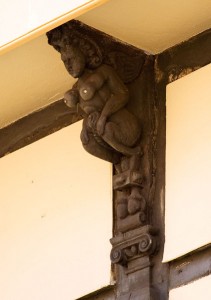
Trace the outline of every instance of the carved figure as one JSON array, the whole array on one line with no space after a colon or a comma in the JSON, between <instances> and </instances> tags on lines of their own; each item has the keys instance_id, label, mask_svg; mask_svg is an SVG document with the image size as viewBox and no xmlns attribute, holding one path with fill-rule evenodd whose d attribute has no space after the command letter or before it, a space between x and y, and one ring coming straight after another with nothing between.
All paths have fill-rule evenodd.
<instances>
[{"instance_id":1,"label":"carved figure","mask_svg":"<svg viewBox=\"0 0 211 300\"><path fill-rule=\"evenodd\" d=\"M81 138L84 148L91 154L98 157L116 164L120 161L121 154L128 156L134 155L140 153L140 147L136 145L139 140L141 131L139 121L135 116L128 111L125 107L129 100L129 92L126 86L119 77L116 72L112 67L102 63L102 59L99 48L92 42L83 40L78 33L74 33L74 37L67 39L65 35L59 31L54 33L49 36L49 43L53 45L61 54L61 58L64 63L67 70L74 78L79 78L75 85L70 90L66 92L64 97L66 104L70 107L79 106L85 114Z\"/></svg>"},{"instance_id":2,"label":"carved figure","mask_svg":"<svg viewBox=\"0 0 211 300\"><path fill-rule=\"evenodd\" d=\"M85 69L75 86L69 91L64 96L66 104L71 107L73 105L79 104L81 108L86 114L83 123L83 128L81 134L81 138L84 148L90 153L99 157L115 163L117 163L119 159L118 151L119 152L127 156L136 154L140 152L140 148L138 147L133 148L140 136L140 125L137 119L125 108L124 108L129 99L129 94L127 89L110 66L102 65L94 70Z\"/></svg>"}]
</instances>

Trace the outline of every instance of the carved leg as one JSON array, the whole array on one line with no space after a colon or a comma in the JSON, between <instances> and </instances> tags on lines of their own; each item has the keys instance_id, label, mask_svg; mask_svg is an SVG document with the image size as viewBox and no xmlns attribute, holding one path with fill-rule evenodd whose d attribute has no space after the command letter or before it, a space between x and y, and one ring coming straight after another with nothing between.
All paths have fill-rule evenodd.
<instances>
[{"instance_id":1,"label":"carved leg","mask_svg":"<svg viewBox=\"0 0 211 300\"><path fill-rule=\"evenodd\" d=\"M89 153L91 154L114 164L116 164L120 162L120 157L122 156L118 153L105 147L100 145L96 140L92 134L88 134L89 138L89 142L87 144L83 144L84 149Z\"/></svg>"},{"instance_id":2,"label":"carved leg","mask_svg":"<svg viewBox=\"0 0 211 300\"><path fill-rule=\"evenodd\" d=\"M117 151L123 154L123 155L130 156L138 154L142 153L141 152L141 148L140 146L134 147L129 147L118 141L123 139L121 137L122 135L119 126L112 122L108 122L106 125L104 134L102 136L103 140L109 145ZM118 137L119 134L119 139Z\"/></svg>"}]
</instances>

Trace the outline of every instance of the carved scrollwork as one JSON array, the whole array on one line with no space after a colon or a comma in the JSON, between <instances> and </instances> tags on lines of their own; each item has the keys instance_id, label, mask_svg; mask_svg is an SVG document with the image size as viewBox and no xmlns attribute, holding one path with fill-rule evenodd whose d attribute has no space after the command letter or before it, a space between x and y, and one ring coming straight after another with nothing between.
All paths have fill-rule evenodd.
<instances>
[{"instance_id":1,"label":"carved scrollwork","mask_svg":"<svg viewBox=\"0 0 211 300\"><path fill-rule=\"evenodd\" d=\"M139 243L138 248L141 253L144 253L150 250L152 246L153 242L152 237L148 234L144 234L146 235L143 235L140 242Z\"/></svg>"},{"instance_id":2,"label":"carved scrollwork","mask_svg":"<svg viewBox=\"0 0 211 300\"><path fill-rule=\"evenodd\" d=\"M121 261L124 265L124 253L122 249L117 249L113 248L111 251L110 258L111 256L111 261L115 264L121 263Z\"/></svg>"},{"instance_id":3,"label":"carved scrollwork","mask_svg":"<svg viewBox=\"0 0 211 300\"><path fill-rule=\"evenodd\" d=\"M113 248L111 251L110 257L112 262L112 263L116 264L121 263L123 265L127 264L126 263L124 259L125 257L124 258L124 253L123 249L117 249Z\"/></svg>"},{"instance_id":4,"label":"carved scrollwork","mask_svg":"<svg viewBox=\"0 0 211 300\"><path fill-rule=\"evenodd\" d=\"M149 226L144 226L144 227L131 231L128 237L126 232L126 234L120 237L111 239L111 241L113 248L110 255L112 263L119 264L126 266L130 260L134 260L136 258L146 256L153 255L157 249L158 244L157 243L157 237L156 239L157 232Z\"/></svg>"}]
</instances>

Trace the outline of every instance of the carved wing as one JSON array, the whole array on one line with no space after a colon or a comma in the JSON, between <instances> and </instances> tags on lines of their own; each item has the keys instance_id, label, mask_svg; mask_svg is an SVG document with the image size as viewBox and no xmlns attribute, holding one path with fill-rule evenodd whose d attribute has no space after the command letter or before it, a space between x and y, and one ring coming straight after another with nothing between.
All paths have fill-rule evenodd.
<instances>
[{"instance_id":1,"label":"carved wing","mask_svg":"<svg viewBox=\"0 0 211 300\"><path fill-rule=\"evenodd\" d=\"M108 54L106 59L106 63L113 67L119 76L123 81L125 83L129 83L136 79L138 77L142 70L145 60L145 55L141 54L137 54L132 56L132 57L122 52L117 51L113 51Z\"/></svg>"}]
</instances>

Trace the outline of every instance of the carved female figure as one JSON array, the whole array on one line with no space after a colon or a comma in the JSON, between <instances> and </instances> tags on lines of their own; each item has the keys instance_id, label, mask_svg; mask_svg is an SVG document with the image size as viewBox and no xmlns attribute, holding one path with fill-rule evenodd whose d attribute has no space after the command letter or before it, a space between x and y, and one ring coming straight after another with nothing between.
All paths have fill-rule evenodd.
<instances>
[{"instance_id":1,"label":"carved female figure","mask_svg":"<svg viewBox=\"0 0 211 300\"><path fill-rule=\"evenodd\" d=\"M118 163L121 155L131 156L140 152L140 148L136 146L140 136L140 125L138 119L125 108L129 100L129 92L126 86L118 76L112 67L102 63L99 49L94 46L93 42L86 41L76 34L73 39L67 41L64 34L60 34L56 32L53 38L49 38L49 42L61 53L61 57L69 73L78 80L74 86L70 90L66 92L64 97L66 104L70 107L79 105L85 114L81 135L81 139L84 147L89 153L93 155L113 163Z\"/></svg>"}]
</instances>

